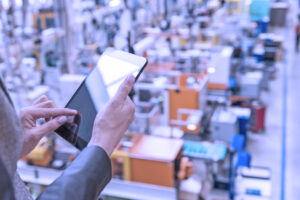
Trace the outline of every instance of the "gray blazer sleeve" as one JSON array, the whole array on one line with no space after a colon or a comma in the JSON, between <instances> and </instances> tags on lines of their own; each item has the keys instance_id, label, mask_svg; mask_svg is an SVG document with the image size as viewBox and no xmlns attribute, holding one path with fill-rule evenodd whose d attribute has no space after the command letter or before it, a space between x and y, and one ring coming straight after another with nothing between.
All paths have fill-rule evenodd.
<instances>
[{"instance_id":1,"label":"gray blazer sleeve","mask_svg":"<svg viewBox=\"0 0 300 200\"><path fill-rule=\"evenodd\" d=\"M83 150L68 168L64 172L59 178L48 187L45 190L39 197L38 200L58 200L56 199L65 200L92 200L97 199L103 189L110 180L112 176L110 159L104 150L97 146L89 146Z\"/></svg>"},{"instance_id":2,"label":"gray blazer sleeve","mask_svg":"<svg viewBox=\"0 0 300 200\"><path fill-rule=\"evenodd\" d=\"M0 155L0 199L3 200L15 200L14 192L12 183L8 173L4 164L2 161L1 156Z\"/></svg>"}]
</instances>

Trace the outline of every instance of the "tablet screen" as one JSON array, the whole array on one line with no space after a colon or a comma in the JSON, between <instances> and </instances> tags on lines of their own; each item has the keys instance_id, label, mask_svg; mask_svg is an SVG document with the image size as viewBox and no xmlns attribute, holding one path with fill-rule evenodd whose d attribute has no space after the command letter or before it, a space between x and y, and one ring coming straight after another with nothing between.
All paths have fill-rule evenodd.
<instances>
[{"instance_id":1,"label":"tablet screen","mask_svg":"<svg viewBox=\"0 0 300 200\"><path fill-rule=\"evenodd\" d=\"M137 76L139 72L144 66L139 66L136 64L125 61L109 55L110 54L105 54L101 56L101 57L97 65L90 73L74 95L69 102L66 107L69 108L78 110L81 116L81 121L78 132L77 139L73 141L73 145L82 150L88 143L91 137L94 121L97 114L110 99L114 97L123 81L131 74Z\"/></svg>"}]
</instances>

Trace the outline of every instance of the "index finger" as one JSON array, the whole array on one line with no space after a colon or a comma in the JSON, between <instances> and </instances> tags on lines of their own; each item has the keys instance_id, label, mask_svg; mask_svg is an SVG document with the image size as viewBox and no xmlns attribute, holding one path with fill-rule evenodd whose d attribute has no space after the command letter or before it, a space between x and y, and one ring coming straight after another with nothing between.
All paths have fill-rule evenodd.
<instances>
[{"instance_id":1,"label":"index finger","mask_svg":"<svg viewBox=\"0 0 300 200\"><path fill-rule=\"evenodd\" d=\"M35 118L48 118L60 116L69 116L76 115L78 112L76 110L65 108L36 108L31 110L31 115Z\"/></svg>"},{"instance_id":2,"label":"index finger","mask_svg":"<svg viewBox=\"0 0 300 200\"><path fill-rule=\"evenodd\" d=\"M118 91L115 97L117 99L126 100L126 99L128 95L132 89L135 82L135 77L133 75L129 75L131 76L128 76L126 80L123 82Z\"/></svg>"},{"instance_id":3,"label":"index finger","mask_svg":"<svg viewBox=\"0 0 300 200\"><path fill-rule=\"evenodd\" d=\"M33 102L33 105L36 105L46 101L48 101L48 97L45 95L42 96L38 98L38 99Z\"/></svg>"}]
</instances>

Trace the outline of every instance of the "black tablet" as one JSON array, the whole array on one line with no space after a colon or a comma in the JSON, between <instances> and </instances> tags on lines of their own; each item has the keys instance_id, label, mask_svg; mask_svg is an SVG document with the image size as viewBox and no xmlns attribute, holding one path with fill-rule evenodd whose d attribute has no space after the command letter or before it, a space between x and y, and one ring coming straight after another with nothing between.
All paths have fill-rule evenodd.
<instances>
[{"instance_id":1,"label":"black tablet","mask_svg":"<svg viewBox=\"0 0 300 200\"><path fill-rule=\"evenodd\" d=\"M79 114L77 116L69 117L68 123L66 123L55 131L57 133L80 150L86 147L91 137L94 121L97 114L110 99L114 97L123 81L131 74L135 76L137 80L147 64L147 59L122 51L109 48L103 54L100 58L97 65L92 70L79 87L65 107L78 110Z\"/></svg>"}]
</instances>

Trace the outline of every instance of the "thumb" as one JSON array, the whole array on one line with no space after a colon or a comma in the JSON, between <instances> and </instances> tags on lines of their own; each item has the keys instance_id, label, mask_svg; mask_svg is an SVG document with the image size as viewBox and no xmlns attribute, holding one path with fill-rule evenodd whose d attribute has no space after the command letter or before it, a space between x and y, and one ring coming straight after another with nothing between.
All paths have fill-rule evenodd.
<instances>
[{"instance_id":1,"label":"thumb","mask_svg":"<svg viewBox=\"0 0 300 200\"><path fill-rule=\"evenodd\" d=\"M66 116L62 116L55 118L47 122L40 126L36 127L36 130L39 135L44 136L49 133L53 132L54 131L65 123L66 123L68 119L67 118Z\"/></svg>"}]
</instances>

